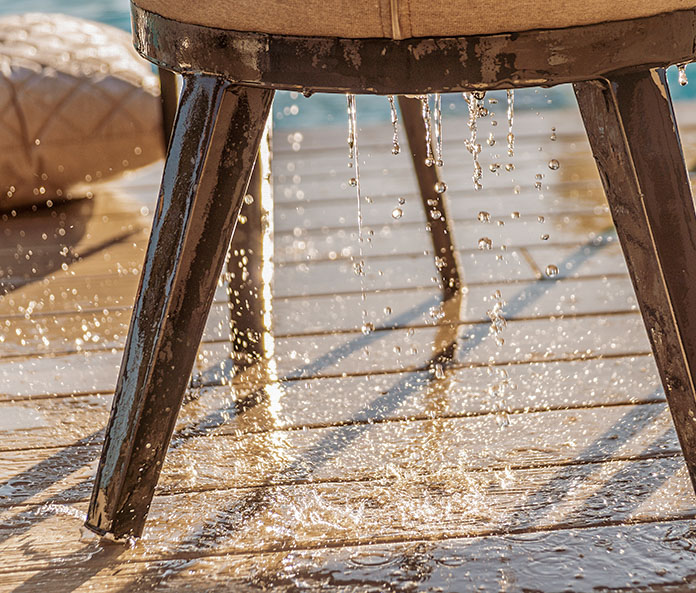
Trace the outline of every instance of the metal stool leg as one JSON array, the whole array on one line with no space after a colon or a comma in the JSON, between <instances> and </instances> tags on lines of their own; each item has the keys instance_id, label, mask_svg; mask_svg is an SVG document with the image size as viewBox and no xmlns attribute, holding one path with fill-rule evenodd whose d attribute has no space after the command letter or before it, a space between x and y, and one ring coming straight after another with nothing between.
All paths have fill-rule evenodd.
<instances>
[{"instance_id":1,"label":"metal stool leg","mask_svg":"<svg viewBox=\"0 0 696 593\"><path fill-rule=\"evenodd\" d=\"M159 200L135 306L105 441L89 508L86 526L99 533L112 533L115 537L137 536L141 534L192 367L219 276L247 186L274 91L239 86L210 76L192 76L185 80L170 149L165 166Z\"/></svg>"},{"instance_id":2,"label":"metal stool leg","mask_svg":"<svg viewBox=\"0 0 696 593\"><path fill-rule=\"evenodd\" d=\"M419 186L422 201L429 227L435 255L442 264L437 266L446 300L452 297L461 287L458 256L450 223L445 193L439 194L435 191L435 186L440 180L436 166L425 166L426 150L426 137L419 99L402 96L397 97Z\"/></svg>"},{"instance_id":3,"label":"metal stool leg","mask_svg":"<svg viewBox=\"0 0 696 593\"><path fill-rule=\"evenodd\" d=\"M685 459L693 482L696 488L696 391L694 377L696 366L696 213L664 70L663 68L614 76L610 79L575 84L575 91L640 306Z\"/></svg>"}]
</instances>

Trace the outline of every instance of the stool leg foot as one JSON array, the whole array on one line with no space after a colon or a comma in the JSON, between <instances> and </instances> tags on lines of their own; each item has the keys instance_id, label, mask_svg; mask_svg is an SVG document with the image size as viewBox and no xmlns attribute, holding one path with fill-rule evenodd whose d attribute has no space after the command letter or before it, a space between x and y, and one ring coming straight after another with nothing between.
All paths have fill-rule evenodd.
<instances>
[{"instance_id":1,"label":"stool leg foot","mask_svg":"<svg viewBox=\"0 0 696 593\"><path fill-rule=\"evenodd\" d=\"M419 186L421 198L430 231L435 257L439 258L437 267L440 277L445 300L451 299L461 286L458 255L450 222L445 193L437 193L434 188L440 180L436 166L425 166L426 150L426 137L421 110L421 100L399 95L398 101Z\"/></svg>"},{"instance_id":2,"label":"stool leg foot","mask_svg":"<svg viewBox=\"0 0 696 593\"><path fill-rule=\"evenodd\" d=\"M692 483L696 486L696 213L664 69L652 70L615 76L610 79L575 84L575 92L638 300Z\"/></svg>"},{"instance_id":3,"label":"stool leg foot","mask_svg":"<svg viewBox=\"0 0 696 593\"><path fill-rule=\"evenodd\" d=\"M102 454L85 525L101 534L110 533L119 538L141 534L193 364L220 273L255 159L273 94L270 90L237 86L221 79L207 76L192 76L185 80L172 139L164 170L159 199L135 305Z\"/></svg>"}]
</instances>

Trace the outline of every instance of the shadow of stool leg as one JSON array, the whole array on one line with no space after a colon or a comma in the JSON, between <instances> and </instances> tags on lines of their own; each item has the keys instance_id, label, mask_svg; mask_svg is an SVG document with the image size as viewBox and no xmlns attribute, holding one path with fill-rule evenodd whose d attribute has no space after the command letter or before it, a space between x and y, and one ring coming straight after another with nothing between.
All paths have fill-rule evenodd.
<instances>
[{"instance_id":1,"label":"shadow of stool leg","mask_svg":"<svg viewBox=\"0 0 696 593\"><path fill-rule=\"evenodd\" d=\"M272 212L264 213L262 206L262 184L260 159L257 160L247 192L252 201L243 205L241 213L244 217L244 224L238 223L231 245L227 268L229 279L227 288L231 314L232 353L236 370L249 367L264 360L266 356L263 338L267 330L264 315L269 304L264 299L263 256L264 240L267 230L268 219L264 217L272 216Z\"/></svg>"},{"instance_id":2,"label":"shadow of stool leg","mask_svg":"<svg viewBox=\"0 0 696 593\"><path fill-rule=\"evenodd\" d=\"M429 228L438 270L445 299L451 298L461 286L458 255L455 247L445 193L437 193L434 188L440 180L436 166L425 166L426 150L426 137L420 100L399 95L398 101L413 163L419 186L421 198Z\"/></svg>"},{"instance_id":3,"label":"shadow of stool leg","mask_svg":"<svg viewBox=\"0 0 696 593\"><path fill-rule=\"evenodd\" d=\"M664 69L655 69L615 76L610 79L575 84L575 91L637 297L692 482L696 486L696 392L694 380L696 365L696 213Z\"/></svg>"},{"instance_id":4,"label":"shadow of stool leg","mask_svg":"<svg viewBox=\"0 0 696 593\"><path fill-rule=\"evenodd\" d=\"M115 537L137 536L141 534L184 393L257 152L273 95L273 91L239 86L210 76L192 76L185 79L171 144L164 170L159 199L135 305L101 458L90 503L86 525L98 533L112 533Z\"/></svg>"}]
</instances>

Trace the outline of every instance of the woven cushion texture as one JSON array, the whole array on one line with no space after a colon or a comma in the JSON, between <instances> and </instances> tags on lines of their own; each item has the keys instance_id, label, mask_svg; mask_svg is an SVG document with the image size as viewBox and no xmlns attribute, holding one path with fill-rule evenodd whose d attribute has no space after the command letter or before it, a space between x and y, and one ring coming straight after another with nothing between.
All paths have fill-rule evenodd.
<instances>
[{"instance_id":1,"label":"woven cushion texture","mask_svg":"<svg viewBox=\"0 0 696 593\"><path fill-rule=\"evenodd\" d=\"M0 211L68 197L76 183L104 179L128 169L145 165L162 156L161 123L158 80L147 63L133 50L130 35L112 27L61 14L28 14L0 18L0 184Z\"/></svg>"},{"instance_id":2,"label":"woven cushion texture","mask_svg":"<svg viewBox=\"0 0 696 593\"><path fill-rule=\"evenodd\" d=\"M137 6L178 21L225 29L289 35L358 38L399 38L503 33L543 28L558 28L642 17L696 6L695 0L410 0L201 0L195 3L188 0L134 0Z\"/></svg>"}]
</instances>

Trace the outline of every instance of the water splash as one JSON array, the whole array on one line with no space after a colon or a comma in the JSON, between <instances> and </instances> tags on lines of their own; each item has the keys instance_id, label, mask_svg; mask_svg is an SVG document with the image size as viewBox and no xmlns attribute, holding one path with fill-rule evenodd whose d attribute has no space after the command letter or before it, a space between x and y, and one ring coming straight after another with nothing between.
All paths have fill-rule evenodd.
<instances>
[{"instance_id":1,"label":"water splash","mask_svg":"<svg viewBox=\"0 0 696 593\"><path fill-rule=\"evenodd\" d=\"M398 115L395 103L394 95L388 95L388 99L390 106L390 112L391 122L393 130L392 143L392 154L396 155L400 154L400 146L398 130Z\"/></svg>"},{"instance_id":2,"label":"water splash","mask_svg":"<svg viewBox=\"0 0 696 593\"><path fill-rule=\"evenodd\" d=\"M490 397L497 423L501 428L510 425L507 401L509 391L515 387L510 380L507 370L501 366L495 366L491 364L487 370L494 378L487 390ZM504 307L506 303L503 299L500 290L496 290L492 295L493 305L487 312L490 321L489 332L498 347L502 347L505 342L503 333L507 325L507 321L504 315Z\"/></svg>"}]
</instances>

